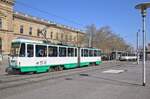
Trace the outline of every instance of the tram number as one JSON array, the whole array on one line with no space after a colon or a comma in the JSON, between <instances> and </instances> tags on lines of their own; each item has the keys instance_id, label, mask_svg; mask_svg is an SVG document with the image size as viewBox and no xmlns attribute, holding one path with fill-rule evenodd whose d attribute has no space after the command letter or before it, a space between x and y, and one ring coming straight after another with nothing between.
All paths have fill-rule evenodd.
<instances>
[{"instance_id":1,"label":"tram number","mask_svg":"<svg viewBox=\"0 0 150 99\"><path fill-rule=\"evenodd\" d=\"M35 63L38 65L44 65L48 62L44 61L39 61Z\"/></svg>"}]
</instances>

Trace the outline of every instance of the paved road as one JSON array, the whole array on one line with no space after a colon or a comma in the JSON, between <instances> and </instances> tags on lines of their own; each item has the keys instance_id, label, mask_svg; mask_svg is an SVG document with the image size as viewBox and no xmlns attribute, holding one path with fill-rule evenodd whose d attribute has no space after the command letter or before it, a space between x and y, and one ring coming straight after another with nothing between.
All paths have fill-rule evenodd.
<instances>
[{"instance_id":1,"label":"paved road","mask_svg":"<svg viewBox=\"0 0 150 99\"><path fill-rule=\"evenodd\" d=\"M112 63L102 65L109 65L110 67L110 68L94 70L93 68L93 71L88 71L83 73L79 73L69 76L61 77L57 79L53 79L42 81L44 82L34 83L20 86L12 87L14 88L9 88L2 90L0 90L0 99L150 99L150 66L148 61L147 64L147 83L146 87L141 86L142 80L142 72L142 68L141 64L139 65L134 64L136 63L130 63L124 64L120 66L116 63L116 67L112 67L111 68ZM124 70L124 72L120 73L103 73L104 71L111 70L109 69L116 70ZM97 67L92 67L95 68Z\"/></svg>"}]
</instances>

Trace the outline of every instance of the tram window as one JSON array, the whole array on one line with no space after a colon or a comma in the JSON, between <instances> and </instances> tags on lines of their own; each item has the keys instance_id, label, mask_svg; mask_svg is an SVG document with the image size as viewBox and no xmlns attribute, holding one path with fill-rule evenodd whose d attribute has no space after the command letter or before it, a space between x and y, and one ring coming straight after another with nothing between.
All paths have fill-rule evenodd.
<instances>
[{"instance_id":1,"label":"tram window","mask_svg":"<svg viewBox=\"0 0 150 99\"><path fill-rule=\"evenodd\" d=\"M98 51L94 50L94 56L97 56L97 52Z\"/></svg>"},{"instance_id":2,"label":"tram window","mask_svg":"<svg viewBox=\"0 0 150 99\"><path fill-rule=\"evenodd\" d=\"M29 44L27 46L27 57L33 57L34 55L34 49L33 45Z\"/></svg>"},{"instance_id":3,"label":"tram window","mask_svg":"<svg viewBox=\"0 0 150 99\"><path fill-rule=\"evenodd\" d=\"M97 51L98 56L101 56L101 51Z\"/></svg>"},{"instance_id":4,"label":"tram window","mask_svg":"<svg viewBox=\"0 0 150 99\"><path fill-rule=\"evenodd\" d=\"M89 50L89 56L92 57L93 55L93 50Z\"/></svg>"},{"instance_id":5,"label":"tram window","mask_svg":"<svg viewBox=\"0 0 150 99\"><path fill-rule=\"evenodd\" d=\"M48 56L51 57L57 57L57 47L49 46L48 49Z\"/></svg>"},{"instance_id":6,"label":"tram window","mask_svg":"<svg viewBox=\"0 0 150 99\"><path fill-rule=\"evenodd\" d=\"M36 45L36 57L46 57L47 55L47 46L41 45Z\"/></svg>"},{"instance_id":7,"label":"tram window","mask_svg":"<svg viewBox=\"0 0 150 99\"><path fill-rule=\"evenodd\" d=\"M66 48L64 47L59 47L59 56L62 57L66 57Z\"/></svg>"},{"instance_id":8,"label":"tram window","mask_svg":"<svg viewBox=\"0 0 150 99\"><path fill-rule=\"evenodd\" d=\"M25 57L25 43L22 43L21 45L19 57Z\"/></svg>"},{"instance_id":9,"label":"tram window","mask_svg":"<svg viewBox=\"0 0 150 99\"><path fill-rule=\"evenodd\" d=\"M81 51L81 55L83 58L84 54L84 49L82 49Z\"/></svg>"},{"instance_id":10,"label":"tram window","mask_svg":"<svg viewBox=\"0 0 150 99\"><path fill-rule=\"evenodd\" d=\"M88 57L88 49L84 49L84 57Z\"/></svg>"},{"instance_id":11,"label":"tram window","mask_svg":"<svg viewBox=\"0 0 150 99\"><path fill-rule=\"evenodd\" d=\"M75 48L75 58L77 55L77 48Z\"/></svg>"},{"instance_id":12,"label":"tram window","mask_svg":"<svg viewBox=\"0 0 150 99\"><path fill-rule=\"evenodd\" d=\"M68 55L69 57L73 57L74 55L74 48L68 48Z\"/></svg>"}]
</instances>

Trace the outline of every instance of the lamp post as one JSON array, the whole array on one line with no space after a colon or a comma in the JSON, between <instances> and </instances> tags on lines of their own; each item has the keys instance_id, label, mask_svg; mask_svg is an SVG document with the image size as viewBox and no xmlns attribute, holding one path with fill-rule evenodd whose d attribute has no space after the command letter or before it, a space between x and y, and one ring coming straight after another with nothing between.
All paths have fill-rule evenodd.
<instances>
[{"instance_id":1,"label":"lamp post","mask_svg":"<svg viewBox=\"0 0 150 99\"><path fill-rule=\"evenodd\" d=\"M145 54L146 51L145 46L146 48L145 44L146 46L145 41L146 43L146 12L147 8L150 8L150 3L142 3L135 6L136 9L140 9L141 10L142 18L142 25L143 39L143 73L142 77L143 81L143 86L147 85L146 84L146 67L145 60L146 52Z\"/></svg>"}]
</instances>

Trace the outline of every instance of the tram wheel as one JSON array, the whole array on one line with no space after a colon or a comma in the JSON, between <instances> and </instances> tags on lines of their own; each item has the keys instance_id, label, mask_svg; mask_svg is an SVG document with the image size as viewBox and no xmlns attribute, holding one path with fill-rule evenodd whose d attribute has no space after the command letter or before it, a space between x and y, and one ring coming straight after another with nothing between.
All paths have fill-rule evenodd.
<instances>
[{"instance_id":1,"label":"tram wheel","mask_svg":"<svg viewBox=\"0 0 150 99\"><path fill-rule=\"evenodd\" d=\"M59 71L59 66L56 66L55 69L57 71Z\"/></svg>"},{"instance_id":2,"label":"tram wheel","mask_svg":"<svg viewBox=\"0 0 150 99\"><path fill-rule=\"evenodd\" d=\"M63 66L58 66L60 72L61 71L63 70Z\"/></svg>"},{"instance_id":3,"label":"tram wheel","mask_svg":"<svg viewBox=\"0 0 150 99\"><path fill-rule=\"evenodd\" d=\"M48 72L54 72L55 71L54 67L49 67Z\"/></svg>"}]
</instances>

